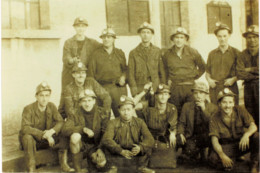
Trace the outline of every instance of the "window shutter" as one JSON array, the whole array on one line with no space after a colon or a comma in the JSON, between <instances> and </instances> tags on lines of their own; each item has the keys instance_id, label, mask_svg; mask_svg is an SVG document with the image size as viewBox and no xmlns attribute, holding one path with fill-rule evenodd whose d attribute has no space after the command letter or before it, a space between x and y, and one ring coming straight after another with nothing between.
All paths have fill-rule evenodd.
<instances>
[{"instance_id":1,"label":"window shutter","mask_svg":"<svg viewBox=\"0 0 260 173\"><path fill-rule=\"evenodd\" d=\"M107 21L107 24L112 26L116 33L116 34L120 35L123 34L128 33L129 28L128 19L128 15L127 0L106 0Z\"/></svg>"},{"instance_id":2,"label":"window shutter","mask_svg":"<svg viewBox=\"0 0 260 173\"><path fill-rule=\"evenodd\" d=\"M39 0L39 4L40 8L39 12L40 18L40 29L50 29L50 19L49 4L49 0Z\"/></svg>"},{"instance_id":3,"label":"window shutter","mask_svg":"<svg viewBox=\"0 0 260 173\"><path fill-rule=\"evenodd\" d=\"M149 2L146 0L130 0L128 1L129 13L129 22L130 26L129 31L131 34L136 34L137 32L138 27L144 22L149 22L150 24L149 17Z\"/></svg>"},{"instance_id":4,"label":"window shutter","mask_svg":"<svg viewBox=\"0 0 260 173\"><path fill-rule=\"evenodd\" d=\"M171 46L170 36L174 31L177 27L181 26L180 7L180 1L160 1L160 5L161 31L162 41L161 39L162 48L167 48Z\"/></svg>"},{"instance_id":5,"label":"window shutter","mask_svg":"<svg viewBox=\"0 0 260 173\"><path fill-rule=\"evenodd\" d=\"M208 33L214 33L214 31L216 27L216 23L219 22L226 24L230 27L231 31L232 29L232 14L231 7L227 2L223 1L211 1L211 2L207 4L207 8L208 28Z\"/></svg>"}]
</instances>

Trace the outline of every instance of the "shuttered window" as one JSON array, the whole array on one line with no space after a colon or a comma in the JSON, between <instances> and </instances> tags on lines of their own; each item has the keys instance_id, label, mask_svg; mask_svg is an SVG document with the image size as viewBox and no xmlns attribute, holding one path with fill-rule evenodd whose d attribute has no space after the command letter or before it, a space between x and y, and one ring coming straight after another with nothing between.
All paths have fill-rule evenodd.
<instances>
[{"instance_id":1,"label":"shuttered window","mask_svg":"<svg viewBox=\"0 0 260 173\"><path fill-rule=\"evenodd\" d=\"M149 11L149 4L148 0L106 0L106 7L107 21L107 25L112 26L112 27L118 35L136 35L138 27L144 22L150 22Z\"/></svg>"},{"instance_id":2,"label":"shuttered window","mask_svg":"<svg viewBox=\"0 0 260 173\"><path fill-rule=\"evenodd\" d=\"M214 33L214 31L216 28L216 23L220 22L225 24L228 25L231 30L232 30L232 14L231 7L227 2L223 1L216 1L214 0L207 4L207 9L208 27L208 33Z\"/></svg>"},{"instance_id":3,"label":"shuttered window","mask_svg":"<svg viewBox=\"0 0 260 173\"><path fill-rule=\"evenodd\" d=\"M167 48L171 46L170 36L174 31L177 27L181 26L181 16L180 5L180 1L165 0L161 0L160 3L160 12L161 30L161 35L162 39L161 40L162 48Z\"/></svg>"},{"instance_id":4,"label":"shuttered window","mask_svg":"<svg viewBox=\"0 0 260 173\"><path fill-rule=\"evenodd\" d=\"M49 0L2 0L2 10L3 8L2 15L2 28L5 29L50 29L50 25L49 6Z\"/></svg>"}]
</instances>

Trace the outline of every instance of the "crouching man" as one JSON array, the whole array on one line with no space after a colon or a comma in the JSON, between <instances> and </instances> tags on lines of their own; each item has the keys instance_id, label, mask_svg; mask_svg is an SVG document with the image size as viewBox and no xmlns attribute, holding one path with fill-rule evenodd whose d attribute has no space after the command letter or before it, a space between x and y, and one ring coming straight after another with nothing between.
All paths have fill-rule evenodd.
<instances>
[{"instance_id":1,"label":"crouching man","mask_svg":"<svg viewBox=\"0 0 260 173\"><path fill-rule=\"evenodd\" d=\"M110 159L117 167L124 166L119 164L126 159L132 159L131 164L138 163L138 171L148 173L154 173L154 171L147 168L148 163L154 143L153 137L149 131L147 126L144 121L138 118L133 117L134 113L134 101L130 98L124 95L120 97L119 108L120 117L115 118L109 122L105 133L102 139L101 143L103 147L109 151L108 152Z\"/></svg>"},{"instance_id":2,"label":"crouching man","mask_svg":"<svg viewBox=\"0 0 260 173\"><path fill-rule=\"evenodd\" d=\"M204 154L206 148L210 146L210 139L208 135L209 133L209 123L211 118L217 111L217 106L209 102L207 99L209 92L208 86L202 82L196 82L192 88L193 97L193 101L185 103L182 110L178 125L178 129L177 142L178 146L182 147L183 149L182 153L187 156L189 160L196 161L200 154L200 159L205 161L206 158Z\"/></svg>"},{"instance_id":3,"label":"crouching man","mask_svg":"<svg viewBox=\"0 0 260 173\"><path fill-rule=\"evenodd\" d=\"M251 166L251 172L254 173L259 172L257 171L259 160L259 134L257 131L257 127L252 117L244 107L239 106L235 106L235 95L230 89L226 88L224 90L220 91L217 98L218 102L219 110L214 116L210 122L210 133L212 144L214 149L210 155L209 160L213 166L219 168L223 168L226 170L233 170L234 166L235 159L238 158L246 153L250 152Z\"/></svg>"},{"instance_id":4,"label":"crouching man","mask_svg":"<svg viewBox=\"0 0 260 173\"><path fill-rule=\"evenodd\" d=\"M96 106L96 94L91 89L87 89L80 93L79 98L79 108L73 116L70 116L66 122L62 131L63 135L70 138L70 148L72 155L73 162L76 172L88 172L87 168L82 170L81 165L83 157L82 152L83 151L88 153L91 149L99 145L101 138L106 126L108 119L109 121L109 116L104 112L106 112L103 108Z\"/></svg>"},{"instance_id":5,"label":"crouching man","mask_svg":"<svg viewBox=\"0 0 260 173\"><path fill-rule=\"evenodd\" d=\"M52 102L49 102L51 94L51 88L46 82L42 82L41 84L37 86L36 91L36 97L35 95L37 101L25 107L22 114L22 122L21 129L19 137L23 149L25 153L25 159L26 165L28 172L34 172L36 168L36 164L35 155L36 151L40 149L54 148L58 148L59 137L58 135L63 125L63 120L56 107ZM68 172L73 171L67 164L66 158L67 152L61 149L59 151L59 158L62 170Z\"/></svg>"}]
</instances>

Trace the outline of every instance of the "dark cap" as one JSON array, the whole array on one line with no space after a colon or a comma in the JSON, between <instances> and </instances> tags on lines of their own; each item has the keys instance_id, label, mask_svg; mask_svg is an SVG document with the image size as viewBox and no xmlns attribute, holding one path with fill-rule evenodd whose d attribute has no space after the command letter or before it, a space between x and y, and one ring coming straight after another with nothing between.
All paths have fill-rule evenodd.
<instances>
[{"instance_id":1,"label":"dark cap","mask_svg":"<svg viewBox=\"0 0 260 173\"><path fill-rule=\"evenodd\" d=\"M85 65L81 62L76 63L73 67L72 70L73 74L74 72L83 71L87 71L87 69Z\"/></svg>"},{"instance_id":2,"label":"dark cap","mask_svg":"<svg viewBox=\"0 0 260 173\"><path fill-rule=\"evenodd\" d=\"M228 88L225 88L219 92L217 98L218 103L223 97L230 96L234 97L237 95L235 94Z\"/></svg>"},{"instance_id":3,"label":"dark cap","mask_svg":"<svg viewBox=\"0 0 260 173\"><path fill-rule=\"evenodd\" d=\"M251 27L250 25L245 33L243 33L243 37L247 37L248 34L252 34L258 36L259 36L259 27L256 25L251 25Z\"/></svg>"},{"instance_id":4,"label":"dark cap","mask_svg":"<svg viewBox=\"0 0 260 173\"><path fill-rule=\"evenodd\" d=\"M131 105L135 106L133 99L127 96L123 95L120 97L119 105L118 106L119 108L124 105L129 104L133 104Z\"/></svg>"},{"instance_id":5,"label":"dark cap","mask_svg":"<svg viewBox=\"0 0 260 173\"><path fill-rule=\"evenodd\" d=\"M147 29L151 30L151 31L154 35L154 29L152 25L146 22L142 23L144 24L141 24L137 31L137 33L140 33L142 29Z\"/></svg>"},{"instance_id":6,"label":"dark cap","mask_svg":"<svg viewBox=\"0 0 260 173\"><path fill-rule=\"evenodd\" d=\"M155 93L155 94L164 93L170 93L170 87L168 85L164 84L159 84Z\"/></svg>"},{"instance_id":7,"label":"dark cap","mask_svg":"<svg viewBox=\"0 0 260 173\"><path fill-rule=\"evenodd\" d=\"M43 91L50 91L51 93L51 89L47 82L44 81L38 85L36 89L36 95Z\"/></svg>"},{"instance_id":8,"label":"dark cap","mask_svg":"<svg viewBox=\"0 0 260 173\"><path fill-rule=\"evenodd\" d=\"M214 30L214 34L217 35L218 31L223 30L228 30L229 34L231 34L231 30L228 26L228 25L221 23L216 23L216 29Z\"/></svg>"},{"instance_id":9,"label":"dark cap","mask_svg":"<svg viewBox=\"0 0 260 173\"><path fill-rule=\"evenodd\" d=\"M73 27L74 26L75 26L79 24L83 24L87 26L88 26L88 23L86 19L82 17L77 17L74 21Z\"/></svg>"},{"instance_id":10,"label":"dark cap","mask_svg":"<svg viewBox=\"0 0 260 173\"><path fill-rule=\"evenodd\" d=\"M101 38L104 36L111 36L115 38L116 38L116 35L113 29L109 27L109 28L104 29L101 34L100 37Z\"/></svg>"},{"instance_id":11,"label":"dark cap","mask_svg":"<svg viewBox=\"0 0 260 173\"><path fill-rule=\"evenodd\" d=\"M201 91L206 93L209 94L209 89L207 85L203 82L199 81L195 82L195 83L192 88L192 91L197 90L197 91Z\"/></svg>"},{"instance_id":12,"label":"dark cap","mask_svg":"<svg viewBox=\"0 0 260 173\"><path fill-rule=\"evenodd\" d=\"M180 34L182 34L186 36L188 41L189 37L189 35L186 29L182 27L178 27L170 37L171 40L173 40L174 36Z\"/></svg>"},{"instance_id":13,"label":"dark cap","mask_svg":"<svg viewBox=\"0 0 260 173\"><path fill-rule=\"evenodd\" d=\"M90 89L86 89L79 94L79 99L80 101L85 98L88 97L96 98L97 97L94 91Z\"/></svg>"}]
</instances>

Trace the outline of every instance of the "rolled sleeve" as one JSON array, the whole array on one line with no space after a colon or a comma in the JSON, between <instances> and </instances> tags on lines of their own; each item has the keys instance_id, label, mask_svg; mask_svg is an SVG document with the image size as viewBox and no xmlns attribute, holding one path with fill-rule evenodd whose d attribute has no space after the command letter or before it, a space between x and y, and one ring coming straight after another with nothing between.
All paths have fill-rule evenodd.
<instances>
[{"instance_id":1,"label":"rolled sleeve","mask_svg":"<svg viewBox=\"0 0 260 173\"><path fill-rule=\"evenodd\" d=\"M215 119L214 119L210 121L209 126L209 135L210 137L213 136L217 136L215 137L220 138L220 133L219 132L217 123Z\"/></svg>"}]
</instances>

